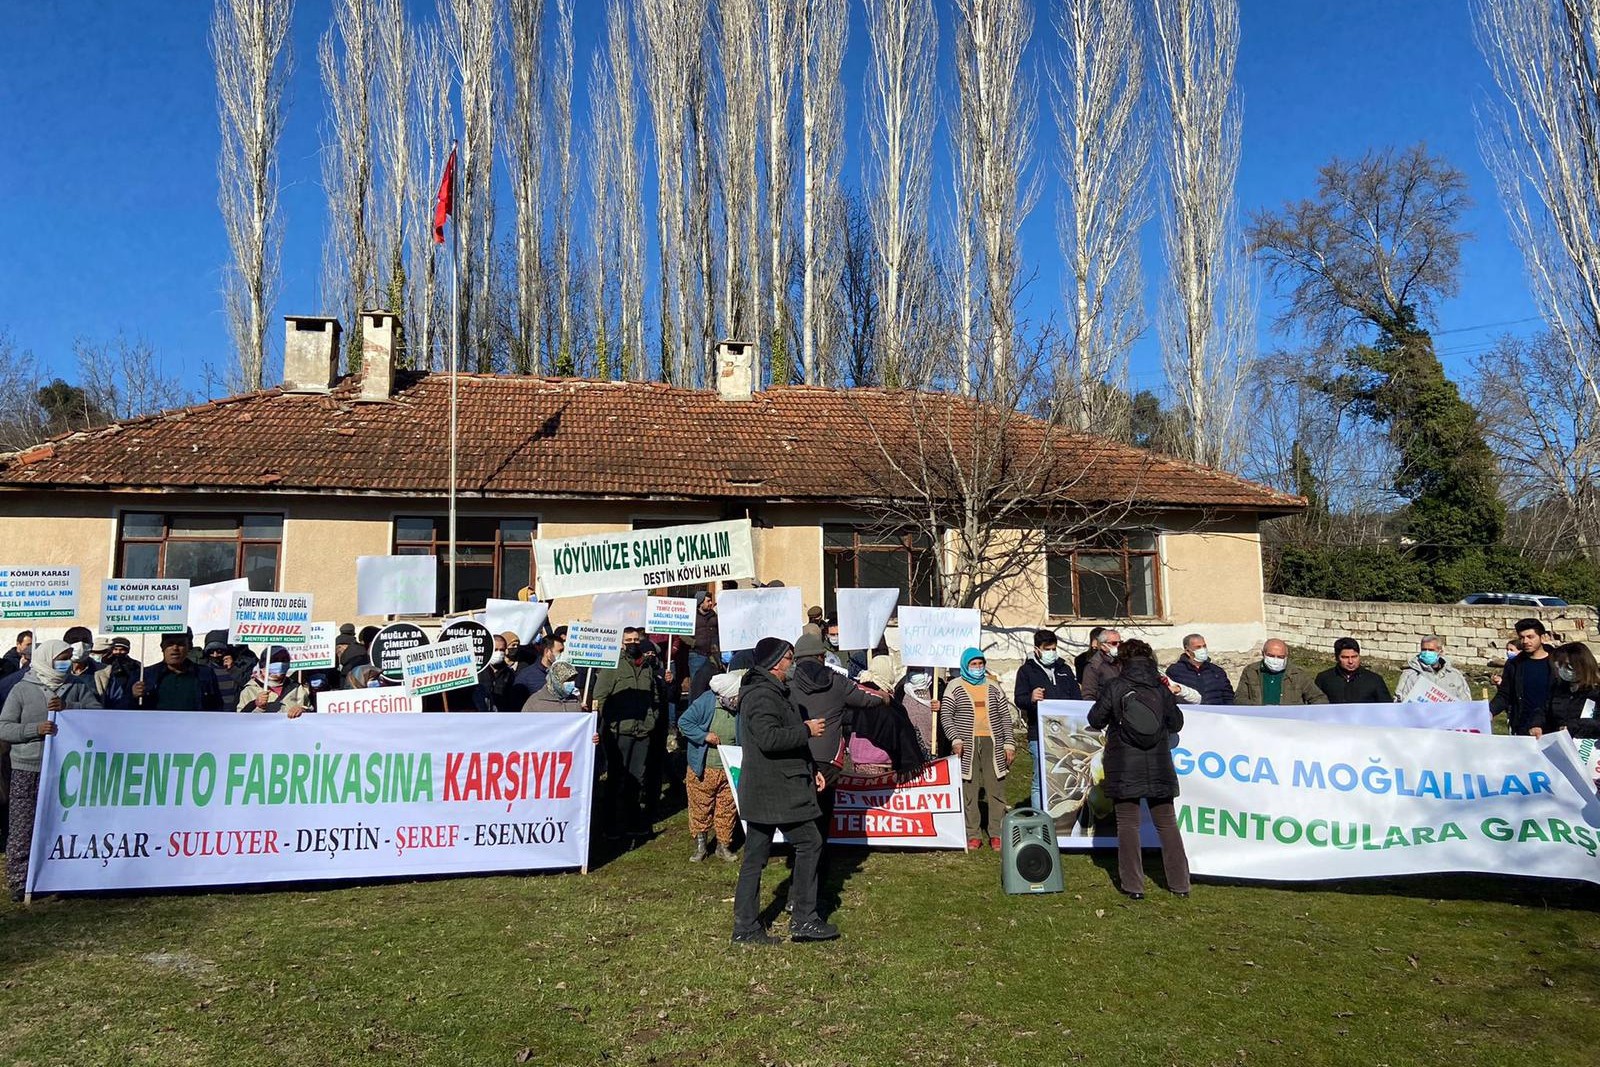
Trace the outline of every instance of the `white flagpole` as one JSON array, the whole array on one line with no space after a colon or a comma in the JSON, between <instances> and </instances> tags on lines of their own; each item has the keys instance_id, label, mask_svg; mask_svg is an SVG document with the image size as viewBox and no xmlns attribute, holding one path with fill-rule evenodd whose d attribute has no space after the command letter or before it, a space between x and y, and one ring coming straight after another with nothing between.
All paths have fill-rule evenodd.
<instances>
[{"instance_id":1,"label":"white flagpole","mask_svg":"<svg viewBox=\"0 0 1600 1067\"><path fill-rule=\"evenodd\" d=\"M459 336L459 217L457 213L456 176L453 172L451 178L452 294L451 366L450 385L449 437L448 552L448 612L453 615L457 609L457 451ZM453 144L452 157L457 152Z\"/></svg>"}]
</instances>

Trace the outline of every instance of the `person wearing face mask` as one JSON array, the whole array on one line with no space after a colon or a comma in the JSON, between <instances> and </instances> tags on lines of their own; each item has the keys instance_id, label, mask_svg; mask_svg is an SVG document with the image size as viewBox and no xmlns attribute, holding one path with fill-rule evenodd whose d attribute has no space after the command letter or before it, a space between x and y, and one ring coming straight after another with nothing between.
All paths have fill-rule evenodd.
<instances>
[{"instance_id":1,"label":"person wearing face mask","mask_svg":"<svg viewBox=\"0 0 1600 1067\"><path fill-rule=\"evenodd\" d=\"M346 676L350 689L370 689L383 688L387 683L380 670L376 665L369 663L361 663L350 669Z\"/></svg>"},{"instance_id":2,"label":"person wearing face mask","mask_svg":"<svg viewBox=\"0 0 1600 1067\"><path fill-rule=\"evenodd\" d=\"M336 668L302 671L300 677L302 683L309 692L311 701L305 710L315 712L323 694L341 690L342 675Z\"/></svg>"},{"instance_id":3,"label":"person wearing face mask","mask_svg":"<svg viewBox=\"0 0 1600 1067\"><path fill-rule=\"evenodd\" d=\"M13 901L22 899L26 879L42 765L43 737L57 732L52 713L77 707L100 708L90 692L91 703L73 703L73 699L82 695L68 690L66 684L73 660L71 646L61 640L49 640L38 643L28 673L12 688L0 710L0 741L10 745L12 772L8 796L9 822L6 852L6 879Z\"/></svg>"},{"instance_id":4,"label":"person wearing face mask","mask_svg":"<svg viewBox=\"0 0 1600 1067\"><path fill-rule=\"evenodd\" d=\"M1287 643L1274 637L1263 644L1261 661L1250 664L1241 671L1236 687L1236 702L1243 706L1292 706L1328 704L1328 699L1308 671L1289 663Z\"/></svg>"},{"instance_id":5,"label":"person wearing face mask","mask_svg":"<svg viewBox=\"0 0 1600 1067\"><path fill-rule=\"evenodd\" d=\"M1120 633L1114 629L1106 628L1098 636L1098 649L1088 658L1080 675L1082 698L1091 701L1096 698L1100 689L1106 682L1120 674L1122 665L1118 655L1122 640Z\"/></svg>"},{"instance_id":6,"label":"person wearing face mask","mask_svg":"<svg viewBox=\"0 0 1600 1067\"><path fill-rule=\"evenodd\" d=\"M1011 730L1012 707L1000 684L988 675L985 655L975 647L965 651L959 675L946 687L939 719L940 729L961 761L968 849L974 852L982 848L983 815L987 815L989 846L997 851L1001 848L1000 831L1005 810L1004 783L1016 752Z\"/></svg>"},{"instance_id":7,"label":"person wearing face mask","mask_svg":"<svg viewBox=\"0 0 1600 1067\"><path fill-rule=\"evenodd\" d=\"M518 710L525 713L574 712L580 711L581 696L576 678L577 670L569 663L559 662L552 665L547 675L544 688L530 695Z\"/></svg>"},{"instance_id":8,"label":"person wearing face mask","mask_svg":"<svg viewBox=\"0 0 1600 1067\"><path fill-rule=\"evenodd\" d=\"M1553 687L1549 710L1543 727L1531 729L1530 734L1537 737L1546 732L1565 730L1574 738L1600 739L1600 667L1588 646L1580 642L1571 642L1557 647L1551 655L1556 677Z\"/></svg>"},{"instance_id":9,"label":"person wearing face mask","mask_svg":"<svg viewBox=\"0 0 1600 1067\"><path fill-rule=\"evenodd\" d=\"M89 627L75 626L68 629L62 637L69 646L72 660L63 689L63 695L70 706L86 706L84 700L93 700L96 706L104 707L94 680L102 665L92 656L93 635Z\"/></svg>"},{"instance_id":10,"label":"person wearing face mask","mask_svg":"<svg viewBox=\"0 0 1600 1067\"><path fill-rule=\"evenodd\" d=\"M1070 665L1061 660L1058 648L1058 636L1053 630L1041 629L1034 634L1034 655L1022 664L1017 673L1013 698L1015 705L1023 714L1027 730L1028 745L1035 770L1031 787L1031 806L1036 810L1044 810L1038 771L1040 757L1040 740L1038 716L1038 703L1044 700L1082 700L1079 684Z\"/></svg>"},{"instance_id":11,"label":"person wearing face mask","mask_svg":"<svg viewBox=\"0 0 1600 1067\"><path fill-rule=\"evenodd\" d=\"M135 707L137 702L132 693L132 687L139 678L143 668L141 663L130 655L131 645L128 638L120 636L110 639L102 661L103 665L95 676L96 691L104 709L129 710Z\"/></svg>"},{"instance_id":12,"label":"person wearing face mask","mask_svg":"<svg viewBox=\"0 0 1600 1067\"><path fill-rule=\"evenodd\" d=\"M189 654L193 638L186 632L162 634L160 642L162 661L145 668L142 678L133 688L141 709L169 711L213 711L234 710L223 706L215 671L192 661Z\"/></svg>"},{"instance_id":13,"label":"person wearing face mask","mask_svg":"<svg viewBox=\"0 0 1600 1067\"><path fill-rule=\"evenodd\" d=\"M738 703L743 671L731 671L714 676L707 692L689 704L679 718L679 728L686 742L686 763L685 784L688 802L689 827L694 843L689 861L698 863L711 855L714 845L717 858L729 863L737 859L731 848L734 827L737 816L729 783L719 749L722 744L739 745Z\"/></svg>"},{"instance_id":14,"label":"person wearing face mask","mask_svg":"<svg viewBox=\"0 0 1600 1067\"><path fill-rule=\"evenodd\" d=\"M1362 665L1360 643L1353 637L1346 636L1337 639L1334 645L1335 665L1318 674L1315 679L1317 687L1327 696L1329 704L1367 704L1392 702L1392 696L1382 676Z\"/></svg>"},{"instance_id":15,"label":"person wearing face mask","mask_svg":"<svg viewBox=\"0 0 1600 1067\"><path fill-rule=\"evenodd\" d=\"M1183 637L1183 655L1167 667L1165 674L1172 681L1195 691L1198 695L1197 703L1204 705L1232 705L1235 701L1235 691L1226 671L1211 661L1206 638L1197 632Z\"/></svg>"},{"instance_id":16,"label":"person wearing face mask","mask_svg":"<svg viewBox=\"0 0 1600 1067\"><path fill-rule=\"evenodd\" d=\"M911 667L893 690L893 701L903 709L917 734L923 749L934 754L939 735L935 725L940 703L935 687L934 673L926 667Z\"/></svg>"},{"instance_id":17,"label":"person wearing face mask","mask_svg":"<svg viewBox=\"0 0 1600 1067\"><path fill-rule=\"evenodd\" d=\"M591 700L593 709L599 713L608 769L607 788L611 818L605 830L608 836L623 834L647 838L652 832L645 790L651 737L663 715L666 693L652 657L646 654L642 631L636 627L624 628L622 654L617 667L599 671L595 678Z\"/></svg>"},{"instance_id":18,"label":"person wearing face mask","mask_svg":"<svg viewBox=\"0 0 1600 1067\"><path fill-rule=\"evenodd\" d=\"M516 632L508 631L493 637L493 650L488 663L480 675L480 683L490 710L505 713L521 711L521 705L516 703L513 694L516 671L511 649L519 642Z\"/></svg>"},{"instance_id":19,"label":"person wearing face mask","mask_svg":"<svg viewBox=\"0 0 1600 1067\"><path fill-rule=\"evenodd\" d=\"M1443 654L1444 640L1436 634L1421 638L1418 653L1403 667L1396 686L1395 701L1435 700L1470 701L1472 697L1470 684L1461 672L1446 660Z\"/></svg>"},{"instance_id":20,"label":"person wearing face mask","mask_svg":"<svg viewBox=\"0 0 1600 1067\"><path fill-rule=\"evenodd\" d=\"M309 689L293 679L289 670L291 659L288 649L276 645L270 651L265 661L248 684L240 692L237 710L242 713L282 713L291 719L299 717L313 703Z\"/></svg>"}]
</instances>

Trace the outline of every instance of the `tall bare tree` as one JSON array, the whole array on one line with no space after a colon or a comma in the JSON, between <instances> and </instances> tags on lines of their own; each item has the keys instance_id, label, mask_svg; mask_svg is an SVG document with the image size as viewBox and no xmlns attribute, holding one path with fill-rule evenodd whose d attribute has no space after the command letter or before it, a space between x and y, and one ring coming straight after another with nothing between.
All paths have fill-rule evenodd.
<instances>
[{"instance_id":1,"label":"tall bare tree","mask_svg":"<svg viewBox=\"0 0 1600 1067\"><path fill-rule=\"evenodd\" d=\"M980 228L981 176L976 134L968 127L975 119L965 108L954 109L951 122L951 152L954 158L953 177L953 229L957 262L955 283L955 348L957 367L953 369L961 392L970 394L976 377L980 372L973 354L981 342L980 331L984 314L983 287L979 277L982 267ZM936 370L933 352L920 346L903 354L915 363L904 368L912 385L927 386Z\"/></svg>"},{"instance_id":2,"label":"tall bare tree","mask_svg":"<svg viewBox=\"0 0 1600 1067\"><path fill-rule=\"evenodd\" d=\"M1600 405L1600 6L1592 0L1474 0L1478 42L1504 100L1488 105L1480 115L1480 146L1494 176L1541 311L1563 348L1562 359L1586 386L1589 404Z\"/></svg>"},{"instance_id":3,"label":"tall bare tree","mask_svg":"<svg viewBox=\"0 0 1600 1067\"><path fill-rule=\"evenodd\" d=\"M278 207L278 148L284 121L284 89L292 62L288 42L293 0L217 0L211 22L210 49L215 68L221 145L218 164L219 204L231 252L224 289L226 311L242 384L248 389L262 388L267 355L267 317L276 293L281 242Z\"/></svg>"},{"instance_id":4,"label":"tall bare tree","mask_svg":"<svg viewBox=\"0 0 1600 1067\"><path fill-rule=\"evenodd\" d=\"M971 143L962 149L971 155L976 177L976 223L982 250L982 304L987 313L982 329L998 377L1011 373L1016 331L1014 303L1022 274L1018 234L1036 196L1036 186L1030 179L1035 104L1031 83L1022 59L1031 35L1032 15L1028 0L957 0L957 78L962 121L958 129Z\"/></svg>"},{"instance_id":5,"label":"tall bare tree","mask_svg":"<svg viewBox=\"0 0 1600 1067\"><path fill-rule=\"evenodd\" d=\"M379 212L376 260L386 306L397 314L400 327L395 356L404 365L408 361L411 291L406 261L408 228L421 226L416 206L419 198L418 173L411 160L414 145L410 101L411 81L415 74L416 34L408 19L404 0L380 0L374 37L377 73L374 119L378 161Z\"/></svg>"},{"instance_id":6,"label":"tall bare tree","mask_svg":"<svg viewBox=\"0 0 1600 1067\"><path fill-rule=\"evenodd\" d=\"M938 27L931 0L866 0L870 53L866 96L871 150L868 165L872 243L878 262L879 320L877 350L882 384L895 389L905 384L904 369L917 320L920 290L928 275L926 228L930 213L931 159L936 112L935 63L938 50Z\"/></svg>"},{"instance_id":7,"label":"tall bare tree","mask_svg":"<svg viewBox=\"0 0 1600 1067\"><path fill-rule=\"evenodd\" d=\"M551 87L551 124L554 133L555 199L552 205L554 244L552 251L557 282L557 313L558 331L555 361L558 374L569 375L573 373L575 354L573 302L572 233L574 183L573 94L574 64L573 0L556 0L554 77Z\"/></svg>"},{"instance_id":8,"label":"tall bare tree","mask_svg":"<svg viewBox=\"0 0 1600 1067\"><path fill-rule=\"evenodd\" d=\"M506 37L510 59L509 105L505 110L504 148L516 225L515 245L516 303L511 339L511 367L518 373L544 372L541 341L546 293L544 286L544 131L543 42L544 0L510 0Z\"/></svg>"},{"instance_id":9,"label":"tall bare tree","mask_svg":"<svg viewBox=\"0 0 1600 1067\"><path fill-rule=\"evenodd\" d=\"M765 77L764 101L765 105L766 219L769 256L766 267L770 313L768 349L772 382L787 385L793 374L792 323L788 294L791 258L791 193L795 166L791 133L794 83L801 51L797 35L797 5L804 0L764 0L764 20L761 27L761 46Z\"/></svg>"},{"instance_id":10,"label":"tall bare tree","mask_svg":"<svg viewBox=\"0 0 1600 1067\"><path fill-rule=\"evenodd\" d=\"M1242 121L1233 79L1239 39L1237 0L1151 0L1149 33L1157 81L1165 107L1162 145L1168 189L1164 223L1169 290L1163 302L1160 331L1169 382L1189 420L1189 459L1222 467L1232 461L1238 441L1235 414L1248 364L1241 351L1254 331L1247 263L1238 237L1235 192Z\"/></svg>"},{"instance_id":11,"label":"tall bare tree","mask_svg":"<svg viewBox=\"0 0 1600 1067\"><path fill-rule=\"evenodd\" d=\"M1138 252L1140 232L1150 213L1144 185L1150 156L1150 128L1143 111L1143 47L1139 35L1135 0L1057 0L1054 22L1059 40L1059 62L1051 73L1061 184L1057 207L1057 234L1065 268L1065 313L1069 361L1056 381L1080 431L1104 425L1107 380L1125 366L1129 350L1142 329L1142 299Z\"/></svg>"},{"instance_id":12,"label":"tall bare tree","mask_svg":"<svg viewBox=\"0 0 1600 1067\"><path fill-rule=\"evenodd\" d=\"M802 244L803 266L801 332L802 373L806 384L817 384L823 379L819 346L826 354L829 344L828 331L835 313L840 268L838 230L834 224L839 197L839 175L843 145L843 90L841 72L849 25L849 13L845 0L802 0L804 54L801 81L802 144L804 175L802 194Z\"/></svg>"},{"instance_id":13,"label":"tall bare tree","mask_svg":"<svg viewBox=\"0 0 1600 1067\"><path fill-rule=\"evenodd\" d=\"M691 295L688 348L692 354L692 377L683 384L703 384L714 376L712 345L717 296L717 259L720 243L714 228L714 197L718 183L712 149L714 84L711 73L712 36L709 15L703 17L690 87L688 116L691 148L687 189L690 242L695 254L689 259L685 288Z\"/></svg>"},{"instance_id":14,"label":"tall bare tree","mask_svg":"<svg viewBox=\"0 0 1600 1067\"><path fill-rule=\"evenodd\" d=\"M329 207L329 232L325 247L323 302L347 323L354 323L362 308L377 298L378 278L373 231L376 222L374 162L376 158L373 107L377 86L377 41L379 14L377 0L335 0L332 25L319 41L318 58L327 104L327 120L323 128L322 167ZM354 370L360 361L359 331L351 329L347 349L348 361Z\"/></svg>"},{"instance_id":15,"label":"tall bare tree","mask_svg":"<svg viewBox=\"0 0 1600 1067\"><path fill-rule=\"evenodd\" d=\"M645 344L643 196L642 191L643 164L640 158L637 73L629 9L624 0L611 0L607 10L607 46L609 51L615 126L612 139L617 151L619 275L620 370L625 379L642 378L648 362Z\"/></svg>"},{"instance_id":16,"label":"tall bare tree","mask_svg":"<svg viewBox=\"0 0 1600 1067\"><path fill-rule=\"evenodd\" d=\"M763 76L760 64L759 22L755 0L722 0L717 6L717 42L723 103L719 144L719 162L725 218L727 252L724 261L722 328L731 337L762 338L763 297L761 291L762 252L760 246L760 159Z\"/></svg>"},{"instance_id":17,"label":"tall bare tree","mask_svg":"<svg viewBox=\"0 0 1600 1067\"><path fill-rule=\"evenodd\" d=\"M498 82L501 0L439 0L443 39L455 69L461 126L459 142L457 212L453 219L461 259L459 325L463 362L483 372L493 370L493 176L496 89Z\"/></svg>"},{"instance_id":18,"label":"tall bare tree","mask_svg":"<svg viewBox=\"0 0 1600 1067\"><path fill-rule=\"evenodd\" d=\"M432 221L436 193L454 136L451 97L451 63L439 29L432 25L419 32L415 40L415 58L410 79L409 118L415 150L411 154L412 221L406 233L411 249L411 276L416 288L412 304L412 329L404 363L423 369L442 369L448 322L441 308L448 308L448 293L442 293L441 280L449 277L444 255L433 239Z\"/></svg>"},{"instance_id":19,"label":"tall bare tree","mask_svg":"<svg viewBox=\"0 0 1600 1067\"><path fill-rule=\"evenodd\" d=\"M589 272L593 316L595 375L606 380L615 376L620 332L614 312L616 286L620 275L619 174L625 155L618 144L616 102L612 94L614 85L608 49L600 48L593 53L588 81L589 118L587 135L589 204L588 233L591 244Z\"/></svg>"}]
</instances>

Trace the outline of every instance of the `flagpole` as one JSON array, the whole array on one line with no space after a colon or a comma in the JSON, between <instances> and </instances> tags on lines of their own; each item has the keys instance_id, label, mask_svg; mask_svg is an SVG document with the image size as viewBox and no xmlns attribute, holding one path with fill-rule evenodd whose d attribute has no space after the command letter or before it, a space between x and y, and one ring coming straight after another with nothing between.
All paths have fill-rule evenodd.
<instances>
[{"instance_id":1,"label":"flagpole","mask_svg":"<svg viewBox=\"0 0 1600 1067\"><path fill-rule=\"evenodd\" d=\"M456 212L456 183L452 174L450 193L451 200L452 270L452 316L449 428L448 559L448 612L453 615L457 609L457 466L459 332L459 216ZM457 147L453 142L452 159Z\"/></svg>"}]
</instances>

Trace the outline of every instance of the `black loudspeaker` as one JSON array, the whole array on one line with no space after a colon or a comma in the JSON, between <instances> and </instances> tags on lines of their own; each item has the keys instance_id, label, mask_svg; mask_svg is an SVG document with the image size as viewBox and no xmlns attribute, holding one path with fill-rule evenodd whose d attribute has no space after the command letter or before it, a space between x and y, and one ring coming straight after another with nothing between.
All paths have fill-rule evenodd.
<instances>
[{"instance_id":1,"label":"black loudspeaker","mask_svg":"<svg viewBox=\"0 0 1600 1067\"><path fill-rule=\"evenodd\" d=\"M1064 887L1054 821L1048 814L1029 807L1022 807L1010 811L1003 820L1001 858L1002 885L1005 892L1011 894L1030 894L1062 892Z\"/></svg>"}]
</instances>

